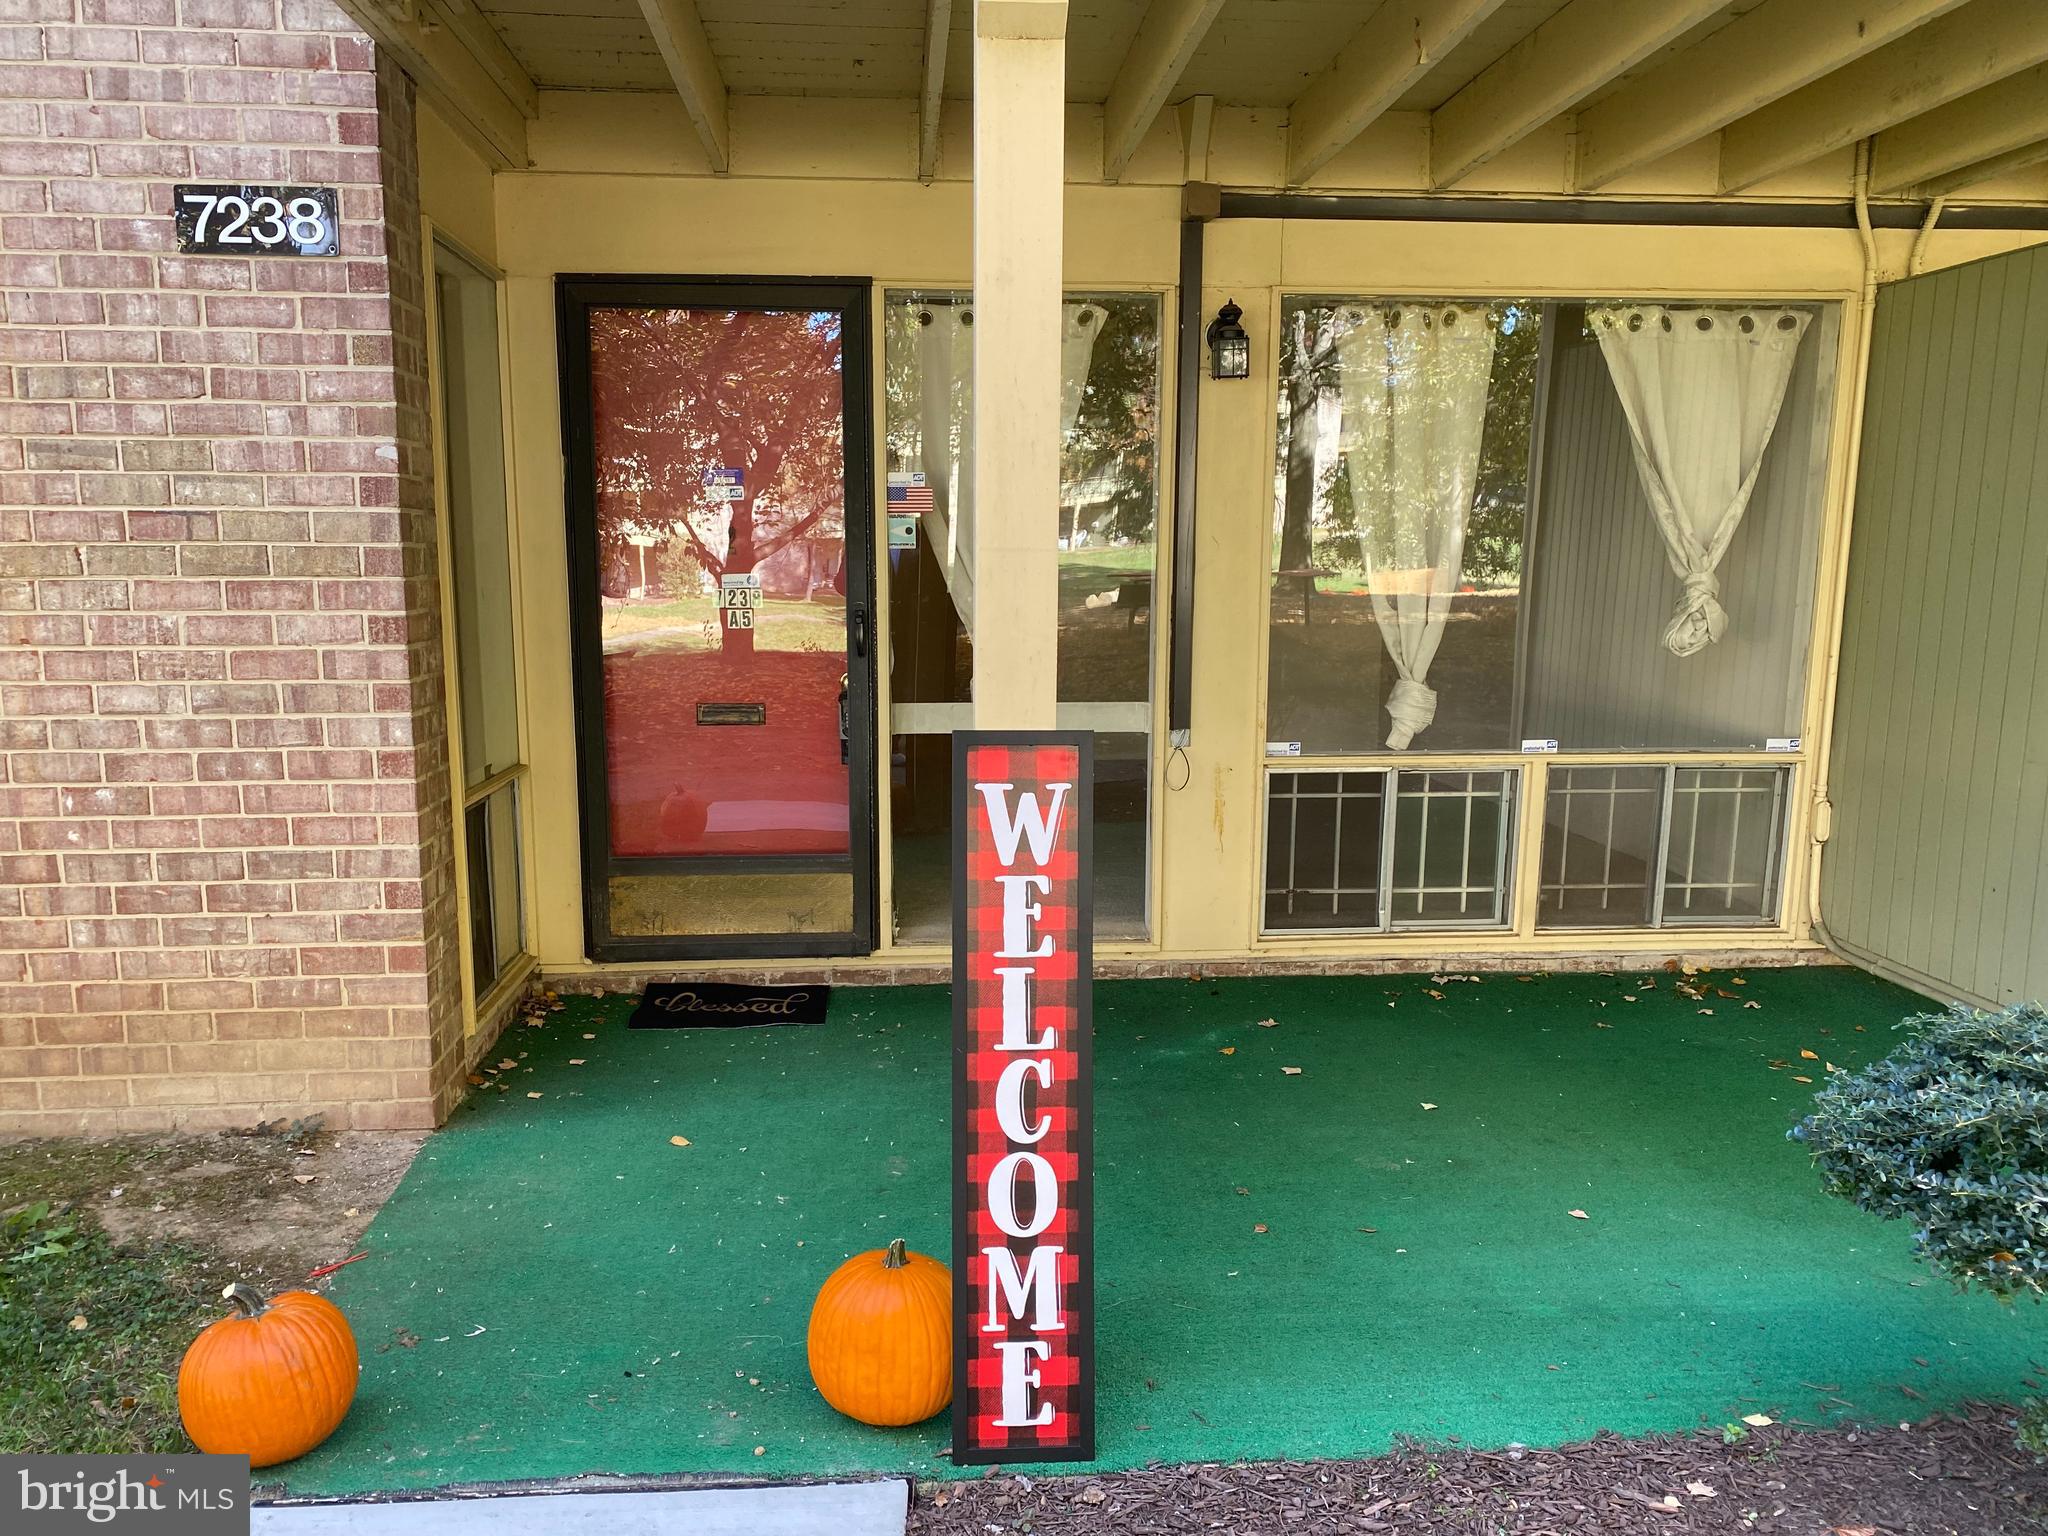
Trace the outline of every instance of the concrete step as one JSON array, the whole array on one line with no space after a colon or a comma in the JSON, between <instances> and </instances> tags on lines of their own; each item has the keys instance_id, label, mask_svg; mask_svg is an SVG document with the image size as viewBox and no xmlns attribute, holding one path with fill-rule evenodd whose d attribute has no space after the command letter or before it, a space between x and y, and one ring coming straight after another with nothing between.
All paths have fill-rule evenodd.
<instances>
[{"instance_id":1,"label":"concrete step","mask_svg":"<svg viewBox=\"0 0 2048 1536\"><path fill-rule=\"evenodd\" d=\"M909 1488L901 1479L847 1483L646 1491L575 1492L296 1505L258 1505L252 1511L252 1536L904 1536Z\"/></svg>"}]
</instances>

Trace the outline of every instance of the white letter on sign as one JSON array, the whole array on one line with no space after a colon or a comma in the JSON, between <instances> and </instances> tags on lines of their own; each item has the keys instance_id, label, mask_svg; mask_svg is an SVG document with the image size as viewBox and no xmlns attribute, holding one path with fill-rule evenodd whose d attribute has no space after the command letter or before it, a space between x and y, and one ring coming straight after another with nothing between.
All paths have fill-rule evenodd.
<instances>
[{"instance_id":1,"label":"white letter on sign","mask_svg":"<svg viewBox=\"0 0 2048 1536\"><path fill-rule=\"evenodd\" d=\"M1052 1347L1043 1340L997 1341L993 1346L1001 1353L1002 1415L995 1422L997 1427L1041 1426L1051 1422L1055 1411L1052 1402L1043 1403L1035 1415L1030 1408L1030 1389L1040 1385L1040 1373L1031 1366L1033 1358L1042 1360L1049 1357Z\"/></svg>"},{"instance_id":2,"label":"white letter on sign","mask_svg":"<svg viewBox=\"0 0 2048 1536\"><path fill-rule=\"evenodd\" d=\"M1048 1161L1034 1152L1011 1152L999 1162L989 1176L987 1190L990 1213L998 1228L1013 1238L1031 1238L1046 1230L1058 1212L1058 1181ZM1015 1184L1019 1165L1029 1165L1034 1183L1034 1210L1029 1227L1020 1224L1016 1213Z\"/></svg>"},{"instance_id":3,"label":"white letter on sign","mask_svg":"<svg viewBox=\"0 0 2048 1536\"><path fill-rule=\"evenodd\" d=\"M1021 1058L1008 1063L1001 1074L995 1092L995 1107L998 1125L1007 1139L1015 1143L1031 1144L1043 1139L1049 1130L1049 1116L1041 1115L1034 1129L1024 1124L1023 1080L1027 1075L1036 1078L1041 1089L1050 1088L1052 1080L1052 1063L1050 1058Z\"/></svg>"},{"instance_id":4,"label":"white letter on sign","mask_svg":"<svg viewBox=\"0 0 2048 1536\"><path fill-rule=\"evenodd\" d=\"M1042 1050L1056 1048L1057 1032L1049 1026L1039 1038L1031 1039L1032 1002L1028 979L1035 973L1031 967L996 967L992 971L1001 978L1002 1035L996 1046L999 1051Z\"/></svg>"},{"instance_id":5,"label":"white letter on sign","mask_svg":"<svg viewBox=\"0 0 2048 1536\"><path fill-rule=\"evenodd\" d=\"M1035 1248L1028 1263L1020 1272L1015 1253L1008 1248L990 1247L982 1250L989 1268L988 1319L982 1332L1003 1332L1007 1324L999 1319L997 1308L999 1294L1011 1317L1020 1317L1029 1309L1034 1316L1030 1325L1034 1332L1064 1331L1058 1301L1058 1258L1062 1251L1057 1245Z\"/></svg>"},{"instance_id":6,"label":"white letter on sign","mask_svg":"<svg viewBox=\"0 0 2048 1536\"><path fill-rule=\"evenodd\" d=\"M1042 905L1029 900L1029 892L1034 889L1042 894L1050 891L1051 883L1047 875L998 875L996 879L1003 888L1003 948L997 952L997 958L1043 958L1053 953L1054 941L1049 933L1033 948L1029 928L1030 921L1041 915Z\"/></svg>"},{"instance_id":7,"label":"white letter on sign","mask_svg":"<svg viewBox=\"0 0 2048 1536\"><path fill-rule=\"evenodd\" d=\"M1050 814L1041 816L1035 791L1021 796L1016 819L1011 817L1004 793L1015 787L1008 783L983 783L975 786L983 798L993 838L1002 863L1006 868L1014 865L1021 836L1028 839L1035 864L1042 866L1050 861L1065 797L1071 787L1070 783L1055 783L1046 785L1052 793Z\"/></svg>"}]
</instances>

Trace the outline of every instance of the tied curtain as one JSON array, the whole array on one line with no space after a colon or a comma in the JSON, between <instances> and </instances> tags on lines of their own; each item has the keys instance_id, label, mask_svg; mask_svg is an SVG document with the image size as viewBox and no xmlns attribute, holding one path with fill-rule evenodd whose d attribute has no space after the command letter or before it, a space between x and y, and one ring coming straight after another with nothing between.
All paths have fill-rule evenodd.
<instances>
[{"instance_id":1,"label":"tied curtain","mask_svg":"<svg viewBox=\"0 0 2048 1536\"><path fill-rule=\"evenodd\" d=\"M1683 593L1661 641L1676 657L1692 656L1723 637L1728 623L1716 573L1751 499L1765 453L1780 413L1809 314L1791 309L1627 305L1588 309L1590 321L1628 421L1636 469Z\"/></svg>"},{"instance_id":2,"label":"tied curtain","mask_svg":"<svg viewBox=\"0 0 2048 1536\"><path fill-rule=\"evenodd\" d=\"M1375 620L1398 678L1385 705L1391 723L1386 746L1403 751L1434 719L1437 696L1425 679L1437 651L1459 577L1466 530L1474 497L1496 333L1496 319L1477 305L1390 305L1349 313L1336 341L1345 432L1343 453Z\"/></svg>"},{"instance_id":3,"label":"tied curtain","mask_svg":"<svg viewBox=\"0 0 2048 1536\"><path fill-rule=\"evenodd\" d=\"M933 503L921 520L927 543L937 557L961 626L972 631L974 563L974 469L973 312L965 304L920 306L916 314L921 469ZM1081 410L1092 354L1108 312L1097 305L1072 301L1062 305L1059 416L1062 441L1072 432Z\"/></svg>"}]
</instances>

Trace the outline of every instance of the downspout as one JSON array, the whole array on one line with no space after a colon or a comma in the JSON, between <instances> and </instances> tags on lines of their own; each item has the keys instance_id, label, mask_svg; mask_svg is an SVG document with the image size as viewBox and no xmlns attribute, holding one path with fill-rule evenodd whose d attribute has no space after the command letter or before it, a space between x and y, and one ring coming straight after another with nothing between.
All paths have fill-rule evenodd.
<instances>
[{"instance_id":1,"label":"downspout","mask_svg":"<svg viewBox=\"0 0 2048 1536\"><path fill-rule=\"evenodd\" d=\"M1874 336L1874 309L1879 281L1879 258L1870 216L1868 199L1872 141L1866 137L1857 144L1853 190L1855 219L1863 256L1855 371L1845 471L1849 507L1837 553L1830 639L1824 671L1823 704L1815 759L1816 780L1813 791L1808 890L1809 920L1813 937L1839 954L1842 949L1826 927L1821 907L1821 860L1833 827L1829 780L1840 673L1854 509L1859 479L1869 372ZM1915 245L1916 261L1941 208L1938 199Z\"/></svg>"},{"instance_id":2,"label":"downspout","mask_svg":"<svg viewBox=\"0 0 2048 1536\"><path fill-rule=\"evenodd\" d=\"M1924 270L1926 253L1937 224L1945 207L1946 194L1936 196L1929 204L1926 216L1911 252L1908 265L1908 276L1919 276Z\"/></svg>"}]
</instances>

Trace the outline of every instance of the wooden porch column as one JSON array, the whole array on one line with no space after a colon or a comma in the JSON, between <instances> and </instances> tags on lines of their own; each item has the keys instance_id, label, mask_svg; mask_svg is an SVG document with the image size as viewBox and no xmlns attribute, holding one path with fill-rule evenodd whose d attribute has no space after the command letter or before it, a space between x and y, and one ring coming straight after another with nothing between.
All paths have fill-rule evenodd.
<instances>
[{"instance_id":1,"label":"wooden porch column","mask_svg":"<svg viewBox=\"0 0 2048 1536\"><path fill-rule=\"evenodd\" d=\"M1051 729L1055 723L1061 282L1063 259L1064 43L1067 0L974 0L973 298L974 302L975 516L973 635L975 725L982 729Z\"/></svg>"}]
</instances>

